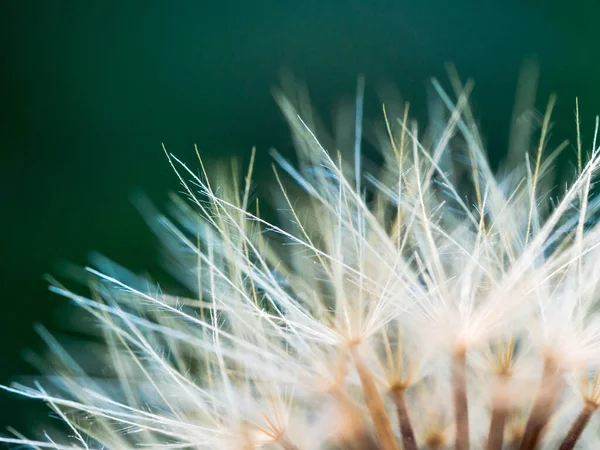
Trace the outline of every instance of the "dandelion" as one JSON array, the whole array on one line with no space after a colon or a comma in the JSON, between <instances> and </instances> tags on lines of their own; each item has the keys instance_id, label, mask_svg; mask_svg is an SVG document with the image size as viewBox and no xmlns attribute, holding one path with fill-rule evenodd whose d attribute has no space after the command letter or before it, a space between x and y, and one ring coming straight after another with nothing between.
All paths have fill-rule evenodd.
<instances>
[{"instance_id":1,"label":"dandelion","mask_svg":"<svg viewBox=\"0 0 600 450\"><path fill-rule=\"evenodd\" d=\"M577 174L563 191L551 185L553 163L566 144L550 149L551 116L555 100L551 98L537 128L523 117L533 117L530 105L523 106L510 142L513 165L492 171L468 100L474 86L451 74L452 95L432 81L438 100L430 126L422 129L410 115L409 106L384 105L380 121L369 128L363 118L364 79L359 80L355 105L336 119L338 135L329 137L311 107L305 91L289 83L275 96L290 126L297 151L296 164L273 151L279 195L271 199L281 213L278 220L267 221L253 191L254 150L243 177L238 166L210 172L199 159L199 174L165 148L166 156L182 186L182 195L173 197L171 214L165 216L142 198L137 204L168 252L167 269L182 287L176 294L99 256L88 272L90 295L82 295L51 278L51 290L72 300L100 325L93 330L104 350L93 354L103 368L101 375L90 370L88 361L75 357L46 331L40 331L52 351L49 378L30 387L19 384L3 389L47 402L68 432L31 439L16 431L0 441L37 448L72 449L185 448L210 449L354 450L487 449L595 448L600 440L589 425L600 405L600 316L597 312L600 229L593 221L600 204L590 196L600 161L596 127L590 148L582 142L577 114ZM368 138L376 144L383 164L368 161L361 150Z\"/></svg>"}]
</instances>

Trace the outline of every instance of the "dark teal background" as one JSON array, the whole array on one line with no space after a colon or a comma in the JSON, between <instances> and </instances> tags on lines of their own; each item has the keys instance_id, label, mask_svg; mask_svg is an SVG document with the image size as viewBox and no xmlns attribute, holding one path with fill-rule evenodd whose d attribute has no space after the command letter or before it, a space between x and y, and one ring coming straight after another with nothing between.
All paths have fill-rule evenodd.
<instances>
[{"instance_id":1,"label":"dark teal background","mask_svg":"<svg viewBox=\"0 0 600 450\"><path fill-rule=\"evenodd\" d=\"M178 184L161 151L160 142L187 161L194 162L193 144L197 142L205 160L245 154L256 144L261 166L268 167L268 147L291 148L286 129L269 91L278 83L278 72L286 67L307 83L320 111L326 116L340 96L353 93L358 73L366 74L368 95L374 95L371 87L382 81L392 81L419 112L425 108L425 88L430 76L444 77L444 62L454 62L462 76L475 78L474 104L485 136L497 157L505 145L518 71L525 58L535 58L542 69L537 107L543 108L551 90L558 93L556 142L574 136L574 97L580 95L584 137L590 137L594 114L600 111L597 16L600 10L597 2L467 1L325 1L109 1L5 0L0 7L1 66L0 203L0 267L2 275L0 318L0 382L9 383L11 377L30 372L19 356L23 348L40 348L32 323L57 324L57 308L67 302L48 293L42 274L55 271L61 258L84 264L90 250L99 251L136 270L157 267L158 255L153 238L131 204L128 196L139 188L161 205ZM11 423L24 430L45 415L27 403L0 392L0 425Z\"/></svg>"}]
</instances>

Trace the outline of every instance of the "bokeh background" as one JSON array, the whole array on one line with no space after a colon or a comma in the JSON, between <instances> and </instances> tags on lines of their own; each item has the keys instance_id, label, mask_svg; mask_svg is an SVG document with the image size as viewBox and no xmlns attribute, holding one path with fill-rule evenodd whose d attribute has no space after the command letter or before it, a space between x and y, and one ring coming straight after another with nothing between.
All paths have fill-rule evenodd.
<instances>
[{"instance_id":1,"label":"bokeh background","mask_svg":"<svg viewBox=\"0 0 600 450\"><path fill-rule=\"evenodd\" d=\"M129 194L141 190L159 205L179 186L161 151L161 142L185 160L194 162L193 143L197 143L205 159L212 160L247 154L256 144L261 168L269 165L267 150L272 146L287 151L290 147L288 132L270 93L285 68L307 84L318 108L325 117L343 95L353 95L358 73L366 76L368 97L376 100L373 87L390 81L418 109L424 110L426 86L431 75L445 79L445 62L453 62L462 76L476 79L473 102L492 152L498 157L506 143L518 72L526 59L536 60L541 72L537 105L542 110L551 91L558 94L553 143L575 138L574 96L580 96L584 138L590 138L595 113L600 112L600 67L597 44L600 4L594 1L556 2L519 0L385 1L370 0L258 1L4 0L0 8L1 131L0 136L0 303L0 383L5 383L33 371L22 361L22 350L41 348L32 324L40 322L59 329L66 301L49 293L42 274L58 272L62 259L85 265L90 251L98 251L137 271L158 267L156 242L131 203ZM0 432L8 423L25 430L47 415L45 409L0 391Z\"/></svg>"}]
</instances>

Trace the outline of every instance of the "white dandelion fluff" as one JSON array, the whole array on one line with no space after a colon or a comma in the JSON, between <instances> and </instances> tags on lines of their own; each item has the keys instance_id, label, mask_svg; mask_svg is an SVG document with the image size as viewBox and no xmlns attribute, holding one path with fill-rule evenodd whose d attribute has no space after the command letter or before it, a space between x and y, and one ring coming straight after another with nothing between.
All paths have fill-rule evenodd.
<instances>
[{"instance_id":1,"label":"white dandelion fluff","mask_svg":"<svg viewBox=\"0 0 600 450\"><path fill-rule=\"evenodd\" d=\"M552 186L553 161L566 145L548 148L554 97L549 102L537 127L531 127L532 110L522 106L511 141L513 165L493 172L468 102L473 85L451 76L454 98L433 81L438 101L429 127L421 130L407 108L383 107L380 125L363 125L364 80L360 79L351 115L344 110L337 121L338 136L328 137L301 89L278 91L276 98L289 123L297 150L296 164L273 151L279 195L272 199L281 214L278 220L266 221L253 194L254 151L244 177L234 168L210 173L200 162L200 175L165 149L166 156L182 185L183 195L175 198L168 217L141 199L138 205L168 251L168 271L184 287L176 294L166 292L157 284L101 257L87 272L91 279L89 295L81 295L52 279L51 289L71 300L95 320L103 351L85 351L102 368L101 376L89 370L87 358L77 358L45 331L40 331L52 351L50 376L32 386L16 385L3 389L47 402L68 431L30 439L16 431L0 441L35 448L74 449L186 448L203 449L363 450L486 449L597 448L600 438L589 424L600 405L600 319L597 296L600 280L600 227L593 222L600 204L591 195L600 161L596 127L592 143L581 143L577 114L577 176L563 191ZM363 136L373 138L384 164L378 165L363 158Z\"/></svg>"}]
</instances>

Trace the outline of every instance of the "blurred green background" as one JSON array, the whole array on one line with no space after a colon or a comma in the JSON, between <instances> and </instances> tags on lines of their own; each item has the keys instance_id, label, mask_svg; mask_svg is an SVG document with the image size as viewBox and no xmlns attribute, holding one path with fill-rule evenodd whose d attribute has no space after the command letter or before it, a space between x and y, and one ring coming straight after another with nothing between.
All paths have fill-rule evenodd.
<instances>
[{"instance_id":1,"label":"blurred green background","mask_svg":"<svg viewBox=\"0 0 600 450\"><path fill-rule=\"evenodd\" d=\"M474 106L493 153L505 147L519 68L526 58L535 58L541 71L537 106L543 108L551 91L558 93L555 142L574 137L574 97L580 96L584 138L590 138L595 113L600 111L599 68L594 20L600 12L599 2L487 1L355 1L351 0L309 1L111 1L5 0L0 7L2 113L0 141L1 208L0 257L2 280L0 319L0 383L31 371L22 361L22 348L40 348L32 323L59 324L67 301L49 294L42 274L55 272L60 259L85 264L90 250L100 252L135 270L157 268L157 244L130 202L130 194L140 189L160 205L178 184L162 153L160 142L194 166L193 143L197 143L206 160L246 154L256 144L261 165L268 166L267 150L272 146L288 151L291 146L287 129L272 98L271 87L278 85L280 69L289 69L308 85L319 110L326 116L341 96L353 94L358 73L366 75L368 96L376 97L371 87L390 81L418 109L424 110L429 76L445 77L444 62L454 62L462 76L475 78ZM44 410L0 392L0 427L11 424L25 430L47 414Z\"/></svg>"}]
</instances>

